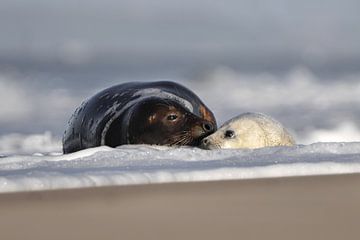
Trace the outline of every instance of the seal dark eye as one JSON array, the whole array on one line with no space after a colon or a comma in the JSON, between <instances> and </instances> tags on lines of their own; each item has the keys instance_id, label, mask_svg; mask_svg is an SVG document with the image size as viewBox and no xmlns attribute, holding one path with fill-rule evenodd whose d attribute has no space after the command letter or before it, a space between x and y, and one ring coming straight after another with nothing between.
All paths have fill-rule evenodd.
<instances>
[{"instance_id":1,"label":"seal dark eye","mask_svg":"<svg viewBox=\"0 0 360 240\"><path fill-rule=\"evenodd\" d=\"M176 120L178 117L176 114L170 114L167 116L167 120L172 121Z\"/></svg>"},{"instance_id":2,"label":"seal dark eye","mask_svg":"<svg viewBox=\"0 0 360 240\"><path fill-rule=\"evenodd\" d=\"M229 130L225 131L225 135L224 133L225 138L234 138L235 136L235 132L232 130Z\"/></svg>"}]
</instances>

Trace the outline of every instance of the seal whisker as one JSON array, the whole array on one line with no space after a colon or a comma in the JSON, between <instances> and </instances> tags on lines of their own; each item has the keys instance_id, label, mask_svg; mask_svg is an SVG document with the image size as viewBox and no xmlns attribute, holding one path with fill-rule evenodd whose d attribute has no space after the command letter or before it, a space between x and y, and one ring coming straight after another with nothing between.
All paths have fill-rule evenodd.
<instances>
[{"instance_id":1,"label":"seal whisker","mask_svg":"<svg viewBox=\"0 0 360 240\"><path fill-rule=\"evenodd\" d=\"M177 138L175 138L173 142L172 141L170 145L181 145L183 141L184 142L185 141L187 137L184 135L185 136L181 136Z\"/></svg>"},{"instance_id":2,"label":"seal whisker","mask_svg":"<svg viewBox=\"0 0 360 240\"><path fill-rule=\"evenodd\" d=\"M182 144L183 145L184 145L188 144L193 141L193 138L189 135L188 135L183 139Z\"/></svg>"},{"instance_id":3,"label":"seal whisker","mask_svg":"<svg viewBox=\"0 0 360 240\"><path fill-rule=\"evenodd\" d=\"M172 136L171 138L176 138L188 135L190 134L190 131L185 131L187 130L183 131L177 134Z\"/></svg>"},{"instance_id":4,"label":"seal whisker","mask_svg":"<svg viewBox=\"0 0 360 240\"><path fill-rule=\"evenodd\" d=\"M221 145L220 144L216 142L215 144L214 144L217 149L221 149Z\"/></svg>"},{"instance_id":5,"label":"seal whisker","mask_svg":"<svg viewBox=\"0 0 360 240\"><path fill-rule=\"evenodd\" d=\"M171 140L172 140L176 141L184 137L185 137L186 134L179 134L177 135L172 136L168 139Z\"/></svg>"},{"instance_id":6,"label":"seal whisker","mask_svg":"<svg viewBox=\"0 0 360 240\"><path fill-rule=\"evenodd\" d=\"M188 134L181 134L183 135L178 135L171 144L172 145L185 145L191 142L192 141L192 137Z\"/></svg>"}]
</instances>

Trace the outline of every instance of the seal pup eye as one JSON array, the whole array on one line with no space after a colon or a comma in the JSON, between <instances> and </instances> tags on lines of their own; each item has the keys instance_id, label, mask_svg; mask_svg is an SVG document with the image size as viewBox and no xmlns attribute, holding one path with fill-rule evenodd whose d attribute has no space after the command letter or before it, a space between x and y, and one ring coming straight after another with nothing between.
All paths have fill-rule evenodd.
<instances>
[{"instance_id":1,"label":"seal pup eye","mask_svg":"<svg viewBox=\"0 0 360 240\"><path fill-rule=\"evenodd\" d=\"M167 120L172 121L176 120L178 117L176 114L170 114L167 116Z\"/></svg>"},{"instance_id":2,"label":"seal pup eye","mask_svg":"<svg viewBox=\"0 0 360 240\"><path fill-rule=\"evenodd\" d=\"M235 136L235 132L232 130L229 130L225 131L225 135L224 133L225 138L234 138Z\"/></svg>"}]
</instances>

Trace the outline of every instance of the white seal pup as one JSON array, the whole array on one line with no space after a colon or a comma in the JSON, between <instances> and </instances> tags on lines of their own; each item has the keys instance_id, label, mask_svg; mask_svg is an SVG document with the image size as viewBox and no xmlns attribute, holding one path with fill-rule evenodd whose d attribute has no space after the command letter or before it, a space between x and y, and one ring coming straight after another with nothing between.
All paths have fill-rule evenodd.
<instances>
[{"instance_id":1,"label":"white seal pup","mask_svg":"<svg viewBox=\"0 0 360 240\"><path fill-rule=\"evenodd\" d=\"M292 146L296 144L293 138L289 133L282 125L282 124L268 116L260 113L244 113L226 122L214 133L202 140L200 148L209 149L218 149L225 148L223 149L236 148L248 148L252 149L257 148L275 146Z\"/></svg>"}]
</instances>

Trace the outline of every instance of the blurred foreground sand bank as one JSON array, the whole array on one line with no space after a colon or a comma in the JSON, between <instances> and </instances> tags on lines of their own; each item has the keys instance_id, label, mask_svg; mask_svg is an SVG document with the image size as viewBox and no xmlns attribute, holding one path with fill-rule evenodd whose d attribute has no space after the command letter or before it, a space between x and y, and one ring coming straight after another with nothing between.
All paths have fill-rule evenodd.
<instances>
[{"instance_id":1,"label":"blurred foreground sand bank","mask_svg":"<svg viewBox=\"0 0 360 240\"><path fill-rule=\"evenodd\" d=\"M0 213L1 239L153 239L350 239L357 239L360 235L359 221L360 211L360 174L344 175L320 176L227 181L161 184L132 186L106 187L79 189L0 194Z\"/></svg>"}]
</instances>

